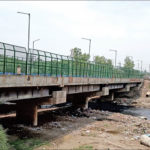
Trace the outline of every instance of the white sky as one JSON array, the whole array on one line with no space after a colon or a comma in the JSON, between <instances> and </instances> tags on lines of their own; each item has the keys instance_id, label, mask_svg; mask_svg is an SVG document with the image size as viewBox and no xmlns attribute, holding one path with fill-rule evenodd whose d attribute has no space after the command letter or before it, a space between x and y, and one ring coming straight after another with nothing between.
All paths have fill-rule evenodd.
<instances>
[{"instance_id":1,"label":"white sky","mask_svg":"<svg viewBox=\"0 0 150 150\"><path fill-rule=\"evenodd\" d=\"M14 1L13 2L9 1L0 1L0 41L3 42L10 43L22 46L27 46L27 16L19 14L17 14L17 11L22 11L31 13L31 38L30 47L32 47L32 41L39 38L41 39L35 44L35 48L60 54L66 55L70 55L70 49L76 47L82 48L83 52L88 53L88 41L80 39L83 37L90 38L92 39L91 49L91 53L92 59L96 55L105 56L106 58L110 58L114 60L114 53L109 51L109 49L117 49L118 53L117 62L123 63L125 56L133 56L135 63L137 68L137 60L143 60L143 68L148 70L150 53L150 2L146 1L142 2L136 1L93 1L95 2L89 1L44 1L31 1L33 2L28 1L24 2Z\"/></svg>"}]
</instances>

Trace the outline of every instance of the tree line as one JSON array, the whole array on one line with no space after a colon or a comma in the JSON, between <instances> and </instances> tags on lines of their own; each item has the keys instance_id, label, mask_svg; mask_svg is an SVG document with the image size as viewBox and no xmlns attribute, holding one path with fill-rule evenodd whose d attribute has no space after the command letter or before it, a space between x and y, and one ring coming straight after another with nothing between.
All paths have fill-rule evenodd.
<instances>
[{"instance_id":1,"label":"tree line","mask_svg":"<svg viewBox=\"0 0 150 150\"><path fill-rule=\"evenodd\" d=\"M81 49L77 47L76 47L72 49L71 50L71 55L75 60L79 60L87 62L87 60L88 62L90 58L89 54L85 53L83 53ZM113 66L112 61L111 59L107 59L107 58L103 56L98 56L98 55L94 57L93 62L96 64L106 64L112 66ZM128 69L132 69L130 70L134 69L134 67L135 65L133 60L128 56L126 56L124 60L124 63L123 68Z\"/></svg>"}]
</instances>

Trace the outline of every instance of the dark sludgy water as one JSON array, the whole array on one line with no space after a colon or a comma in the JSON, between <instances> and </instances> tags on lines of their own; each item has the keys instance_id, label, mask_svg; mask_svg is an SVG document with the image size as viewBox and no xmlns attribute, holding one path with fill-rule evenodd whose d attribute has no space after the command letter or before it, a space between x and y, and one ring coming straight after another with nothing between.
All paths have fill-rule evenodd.
<instances>
[{"instance_id":1,"label":"dark sludgy water","mask_svg":"<svg viewBox=\"0 0 150 150\"><path fill-rule=\"evenodd\" d=\"M144 108L138 108L135 107L131 108L122 110L123 115L124 114L127 114L135 116L143 116L147 118L149 121L150 119L150 109Z\"/></svg>"},{"instance_id":2,"label":"dark sludgy water","mask_svg":"<svg viewBox=\"0 0 150 150\"><path fill-rule=\"evenodd\" d=\"M150 119L150 109L144 108L138 108L131 106L123 105L115 103L107 102L97 102L99 103L95 102L96 103L92 102L90 104L89 102L89 107L91 107L93 109L97 109L105 111L115 112L119 112L125 114L135 116L143 116L147 118L149 121Z\"/></svg>"}]
</instances>

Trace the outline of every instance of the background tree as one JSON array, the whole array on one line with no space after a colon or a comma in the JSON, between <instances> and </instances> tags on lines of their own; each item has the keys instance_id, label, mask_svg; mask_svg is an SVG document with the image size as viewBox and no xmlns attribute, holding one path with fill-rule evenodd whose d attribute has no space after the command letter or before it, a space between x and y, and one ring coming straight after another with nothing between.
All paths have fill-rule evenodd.
<instances>
[{"instance_id":1,"label":"background tree","mask_svg":"<svg viewBox=\"0 0 150 150\"><path fill-rule=\"evenodd\" d=\"M95 56L94 58L94 62L97 64L106 64L106 58L103 56Z\"/></svg>"},{"instance_id":2,"label":"background tree","mask_svg":"<svg viewBox=\"0 0 150 150\"><path fill-rule=\"evenodd\" d=\"M76 48L71 49L71 58L72 56L75 60L79 60L88 61L90 57L89 58L89 54L83 53L82 54L82 50L80 48L74 47Z\"/></svg>"},{"instance_id":3,"label":"background tree","mask_svg":"<svg viewBox=\"0 0 150 150\"><path fill-rule=\"evenodd\" d=\"M107 59L107 64L112 66L112 60L111 59Z\"/></svg>"},{"instance_id":4,"label":"background tree","mask_svg":"<svg viewBox=\"0 0 150 150\"><path fill-rule=\"evenodd\" d=\"M134 62L128 55L124 60L124 68L133 69L134 67Z\"/></svg>"},{"instance_id":5,"label":"background tree","mask_svg":"<svg viewBox=\"0 0 150 150\"><path fill-rule=\"evenodd\" d=\"M97 64L105 64L112 65L112 60L111 59L107 59L103 56L95 56L94 58L94 62Z\"/></svg>"}]
</instances>

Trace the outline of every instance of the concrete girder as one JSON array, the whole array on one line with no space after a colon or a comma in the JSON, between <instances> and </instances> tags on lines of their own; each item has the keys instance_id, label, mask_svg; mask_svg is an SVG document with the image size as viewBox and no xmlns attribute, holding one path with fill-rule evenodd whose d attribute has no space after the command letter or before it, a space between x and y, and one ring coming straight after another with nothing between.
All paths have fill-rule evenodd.
<instances>
[{"instance_id":1,"label":"concrete girder","mask_svg":"<svg viewBox=\"0 0 150 150\"><path fill-rule=\"evenodd\" d=\"M130 85L128 84L124 86L126 87L125 88L117 90L116 92L119 92L117 93L122 92L129 92L130 90Z\"/></svg>"}]
</instances>

